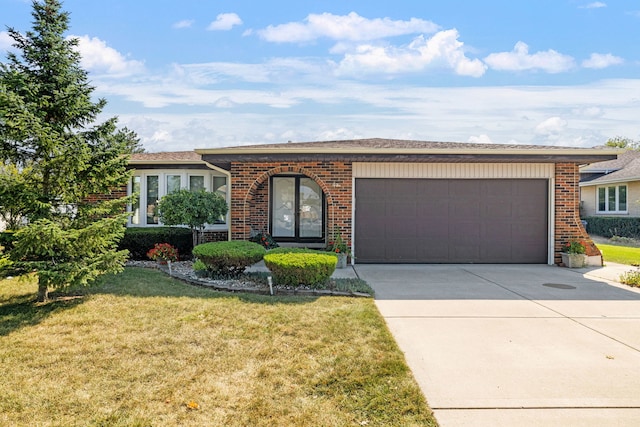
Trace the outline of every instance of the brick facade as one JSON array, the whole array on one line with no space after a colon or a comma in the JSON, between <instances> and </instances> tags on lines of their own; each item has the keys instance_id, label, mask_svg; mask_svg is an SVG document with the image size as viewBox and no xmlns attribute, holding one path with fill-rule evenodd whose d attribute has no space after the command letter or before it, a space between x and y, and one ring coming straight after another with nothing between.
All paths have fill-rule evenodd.
<instances>
[{"instance_id":1,"label":"brick facade","mask_svg":"<svg viewBox=\"0 0 640 427\"><path fill-rule=\"evenodd\" d=\"M325 195L327 206L327 229L329 236L339 232L350 244L352 229L352 167L350 162L341 162L320 161L316 162L296 162L295 164L278 162L266 163L245 163L235 162L231 164L231 239L248 239L252 232L268 231L268 194L269 178L275 175L288 174L301 174L314 180L320 187Z\"/></svg>"},{"instance_id":2,"label":"brick facade","mask_svg":"<svg viewBox=\"0 0 640 427\"><path fill-rule=\"evenodd\" d=\"M352 237L352 182L352 163L335 161L310 162L231 162L231 239L248 239L253 232L268 232L269 210L269 178L275 175L290 174L301 174L314 180L325 194L327 205L327 230L329 237L339 232L351 245ZM580 220L579 211L579 178L578 165L574 163L556 163L555 168L555 205L554 209L555 219L555 235L553 241L555 263L560 263L562 247L569 241L577 239L587 241L587 251L589 255L599 255L597 248L592 244Z\"/></svg>"},{"instance_id":3,"label":"brick facade","mask_svg":"<svg viewBox=\"0 0 640 427\"><path fill-rule=\"evenodd\" d=\"M585 241L587 248L587 255L602 255L590 238L581 222L579 208L580 204L579 181L579 168L577 164L571 163L559 163L555 165L555 217L554 262L558 265L561 261L561 252L564 244L573 240L578 240Z\"/></svg>"}]
</instances>

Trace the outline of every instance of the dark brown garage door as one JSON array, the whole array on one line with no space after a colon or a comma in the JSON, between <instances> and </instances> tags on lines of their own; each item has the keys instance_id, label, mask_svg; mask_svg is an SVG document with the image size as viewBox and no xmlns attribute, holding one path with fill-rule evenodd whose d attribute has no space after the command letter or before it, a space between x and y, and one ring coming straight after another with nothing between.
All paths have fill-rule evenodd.
<instances>
[{"instance_id":1,"label":"dark brown garage door","mask_svg":"<svg viewBox=\"0 0 640 427\"><path fill-rule=\"evenodd\" d=\"M356 263L547 263L548 219L548 181L539 179L486 179L472 180L464 179L370 179L358 178L356 182L355 247Z\"/></svg>"}]
</instances>

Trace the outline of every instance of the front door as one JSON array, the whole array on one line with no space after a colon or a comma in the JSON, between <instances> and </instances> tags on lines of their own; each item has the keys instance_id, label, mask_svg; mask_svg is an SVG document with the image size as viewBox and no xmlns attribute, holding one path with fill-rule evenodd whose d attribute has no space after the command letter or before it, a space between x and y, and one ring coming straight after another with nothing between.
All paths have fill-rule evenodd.
<instances>
[{"instance_id":1,"label":"front door","mask_svg":"<svg viewBox=\"0 0 640 427\"><path fill-rule=\"evenodd\" d=\"M287 242L324 242L324 195L319 185L312 179L302 176L278 176L272 178L270 201L270 224L272 236L278 241Z\"/></svg>"}]
</instances>

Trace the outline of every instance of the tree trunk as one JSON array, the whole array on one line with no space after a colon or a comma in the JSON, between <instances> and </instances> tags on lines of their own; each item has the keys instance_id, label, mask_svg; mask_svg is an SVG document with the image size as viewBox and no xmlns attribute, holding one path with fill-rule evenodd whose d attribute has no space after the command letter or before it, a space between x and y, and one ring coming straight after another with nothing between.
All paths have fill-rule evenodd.
<instances>
[{"instance_id":1,"label":"tree trunk","mask_svg":"<svg viewBox=\"0 0 640 427\"><path fill-rule=\"evenodd\" d=\"M46 302L48 299L48 283L45 279L39 278L38 283L38 288L37 301L40 302Z\"/></svg>"}]
</instances>

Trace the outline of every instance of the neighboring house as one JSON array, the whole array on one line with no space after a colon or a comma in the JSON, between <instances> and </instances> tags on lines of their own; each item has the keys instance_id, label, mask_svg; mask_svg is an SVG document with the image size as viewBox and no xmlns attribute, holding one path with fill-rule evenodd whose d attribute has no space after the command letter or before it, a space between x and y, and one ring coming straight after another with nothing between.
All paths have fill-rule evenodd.
<instances>
[{"instance_id":1,"label":"neighboring house","mask_svg":"<svg viewBox=\"0 0 640 427\"><path fill-rule=\"evenodd\" d=\"M281 244L322 247L339 233L350 244L356 263L560 263L562 246L570 240L589 238L579 219L579 165L616 159L619 150L510 145L451 143L379 139L273 144L195 150L202 158L179 164L138 154L131 160L136 174L129 190L139 185L142 197L139 205L135 206L132 225L143 226L156 224L152 205L180 178L180 186L191 185L191 175L204 176L205 182L214 183L216 178L229 180L230 192L226 191L230 206L228 229L231 239L246 239L256 232L269 232ZM199 166L194 171L186 165Z\"/></svg>"},{"instance_id":2,"label":"neighboring house","mask_svg":"<svg viewBox=\"0 0 640 427\"><path fill-rule=\"evenodd\" d=\"M627 150L616 159L594 163L580 167L580 196L583 217L596 216L617 216L640 217L640 158L640 151Z\"/></svg>"},{"instance_id":3,"label":"neighboring house","mask_svg":"<svg viewBox=\"0 0 640 427\"><path fill-rule=\"evenodd\" d=\"M138 200L129 208L132 213L127 226L134 227L153 227L162 225L157 215L157 204L161 197L173 191L183 188L194 190L204 189L222 195L229 205L230 199L228 190L229 172L206 162L202 160L201 156L193 151L183 151L179 152L145 153L133 154L129 163L130 167L133 171L133 176L127 187L127 194L139 193ZM228 224L229 214L215 223L207 225L205 232L206 240L226 240L228 236Z\"/></svg>"}]
</instances>

